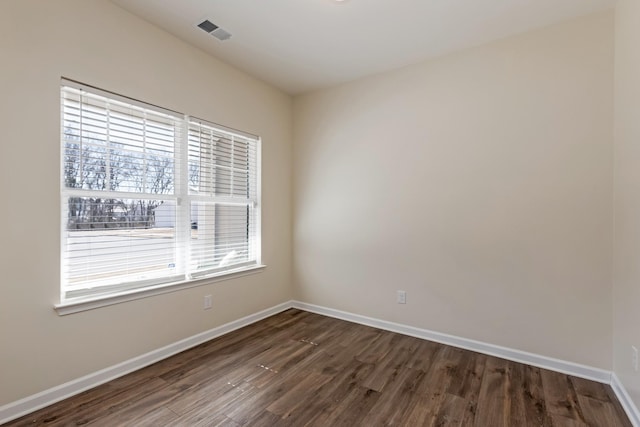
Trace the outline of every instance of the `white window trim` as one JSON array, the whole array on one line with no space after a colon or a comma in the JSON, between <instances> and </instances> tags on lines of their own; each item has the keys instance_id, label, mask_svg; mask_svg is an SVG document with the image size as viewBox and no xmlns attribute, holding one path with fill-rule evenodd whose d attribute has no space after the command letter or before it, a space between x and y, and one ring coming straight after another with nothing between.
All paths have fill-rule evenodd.
<instances>
[{"instance_id":1,"label":"white window trim","mask_svg":"<svg viewBox=\"0 0 640 427\"><path fill-rule=\"evenodd\" d=\"M184 273L176 280L157 283L152 283L135 288L116 290L111 293L99 295L89 295L63 299L62 283L60 283L60 303L54 304L54 308L61 316L168 293L241 277L262 272L267 266L261 263L262 258L261 249L261 156L261 138L255 135L200 119L130 98L68 79L62 78L61 85L87 90L92 93L145 108L149 108L174 115L178 114L184 117L183 140L186 144L186 136L189 122L207 124L232 135L255 140L258 172L256 177L257 183L257 198L254 204L257 208L255 228L256 230L254 250L256 254L255 260L236 268L219 271L205 271L199 274ZM179 206L188 204L180 202L180 196L174 192L174 196L149 194L138 194L147 199L159 199L176 198ZM181 155L179 161L183 164L179 165L180 174L186 174L187 155ZM127 198L136 197L137 194L122 192L122 197ZM62 185L61 190L61 201L69 191ZM180 215L189 226L189 217L185 215ZM185 232L182 228L176 228L176 235ZM186 196L190 199L198 199L198 196ZM64 249L61 242L61 254ZM184 246L181 250L189 250ZM182 182L182 177L176 182ZM85 193L94 193L92 190Z\"/></svg>"},{"instance_id":2,"label":"white window trim","mask_svg":"<svg viewBox=\"0 0 640 427\"><path fill-rule=\"evenodd\" d=\"M178 291L242 277L262 272L267 266L260 263L260 265L254 265L207 276L183 281L135 289L93 298L82 298L65 300L64 302L54 305L54 308L60 316L76 313L126 302L146 298Z\"/></svg>"}]
</instances>

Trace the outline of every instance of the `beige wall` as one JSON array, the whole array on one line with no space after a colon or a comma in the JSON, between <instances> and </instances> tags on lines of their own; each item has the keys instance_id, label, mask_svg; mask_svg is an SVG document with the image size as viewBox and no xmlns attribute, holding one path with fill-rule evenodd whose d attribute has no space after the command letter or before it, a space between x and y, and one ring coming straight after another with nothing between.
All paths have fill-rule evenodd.
<instances>
[{"instance_id":1,"label":"beige wall","mask_svg":"<svg viewBox=\"0 0 640 427\"><path fill-rule=\"evenodd\" d=\"M613 69L613 14L609 11L493 43L435 60L294 99L294 281L298 300L611 370L612 315L611 308ZM395 304L395 291L407 290L407 305Z\"/></svg>"},{"instance_id":2,"label":"beige wall","mask_svg":"<svg viewBox=\"0 0 640 427\"><path fill-rule=\"evenodd\" d=\"M2 405L288 300L291 296L291 101L290 97L206 55L105 0L1 0L0 7L0 192L2 199L0 222L4 228L0 245L0 399ZM53 309L59 293L59 134L59 88L63 76L263 136L263 258L268 267L263 273L59 318ZM202 300L205 293L213 296L214 310L202 311Z\"/></svg>"},{"instance_id":3,"label":"beige wall","mask_svg":"<svg viewBox=\"0 0 640 427\"><path fill-rule=\"evenodd\" d=\"M3 405L295 297L308 302L603 368L614 368L640 405L640 380L629 368L629 345L640 346L637 330L640 272L632 263L640 247L640 197L633 192L640 180L640 151L631 146L640 133L632 114L640 109L640 58L633 44L638 38L640 11L636 0L621 0L616 13L616 215L614 312L612 317L611 266L612 241L613 13L597 14L346 85L298 97L294 104L296 149L292 149L290 97L206 55L105 0L1 0L0 5L0 192L3 196L0 222L5 228L0 245L0 401ZM263 258L268 267L263 273L63 317L53 311L59 288L59 78L63 76L263 136ZM408 291L408 305L395 304L396 289ZM214 310L201 311L204 294L213 294ZM291 225L295 234L292 283ZM611 356L612 329L615 361Z\"/></svg>"},{"instance_id":4,"label":"beige wall","mask_svg":"<svg viewBox=\"0 0 640 427\"><path fill-rule=\"evenodd\" d=\"M638 45L640 38L640 3L636 0L620 0L617 5L615 19L615 165L614 208L615 212L613 305L614 309L614 370L635 402L636 406L640 408L640 373L631 369L631 346L633 345L640 350L640 51Z\"/></svg>"}]
</instances>

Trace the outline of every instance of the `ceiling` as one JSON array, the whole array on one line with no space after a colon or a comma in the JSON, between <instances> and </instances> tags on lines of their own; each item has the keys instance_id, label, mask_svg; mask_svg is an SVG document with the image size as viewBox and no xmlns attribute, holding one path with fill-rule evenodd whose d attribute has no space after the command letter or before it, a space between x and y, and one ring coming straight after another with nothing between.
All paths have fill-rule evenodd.
<instances>
[{"instance_id":1,"label":"ceiling","mask_svg":"<svg viewBox=\"0 0 640 427\"><path fill-rule=\"evenodd\" d=\"M408 65L451 52L579 16L614 7L615 0L347 0L340 2L333 0L111 0L116 4L218 58L291 94L297 94L333 85ZM196 27L206 18L233 35L229 40L222 42Z\"/></svg>"}]
</instances>

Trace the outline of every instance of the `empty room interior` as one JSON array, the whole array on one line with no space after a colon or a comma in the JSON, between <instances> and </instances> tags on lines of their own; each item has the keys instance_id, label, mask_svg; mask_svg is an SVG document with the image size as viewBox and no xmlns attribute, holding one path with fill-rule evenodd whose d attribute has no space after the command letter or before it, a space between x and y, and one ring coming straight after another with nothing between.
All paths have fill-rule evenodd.
<instances>
[{"instance_id":1,"label":"empty room interior","mask_svg":"<svg viewBox=\"0 0 640 427\"><path fill-rule=\"evenodd\" d=\"M0 5L0 135L1 242L0 251L0 425L303 425L640 426L640 0L166 0L1 0Z\"/></svg>"}]
</instances>

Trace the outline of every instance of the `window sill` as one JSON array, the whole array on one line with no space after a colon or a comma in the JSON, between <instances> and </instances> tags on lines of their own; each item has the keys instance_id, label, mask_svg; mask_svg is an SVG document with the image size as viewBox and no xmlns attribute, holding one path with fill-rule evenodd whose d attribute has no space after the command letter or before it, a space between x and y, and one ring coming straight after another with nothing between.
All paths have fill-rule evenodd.
<instances>
[{"instance_id":1,"label":"window sill","mask_svg":"<svg viewBox=\"0 0 640 427\"><path fill-rule=\"evenodd\" d=\"M244 276L259 273L265 269L266 265L256 265L232 271L208 276L200 277L196 279L167 284L135 290L94 298L87 298L67 301L54 305L54 308L60 316L81 312L107 306L135 300L178 291L221 281L233 279Z\"/></svg>"}]
</instances>

